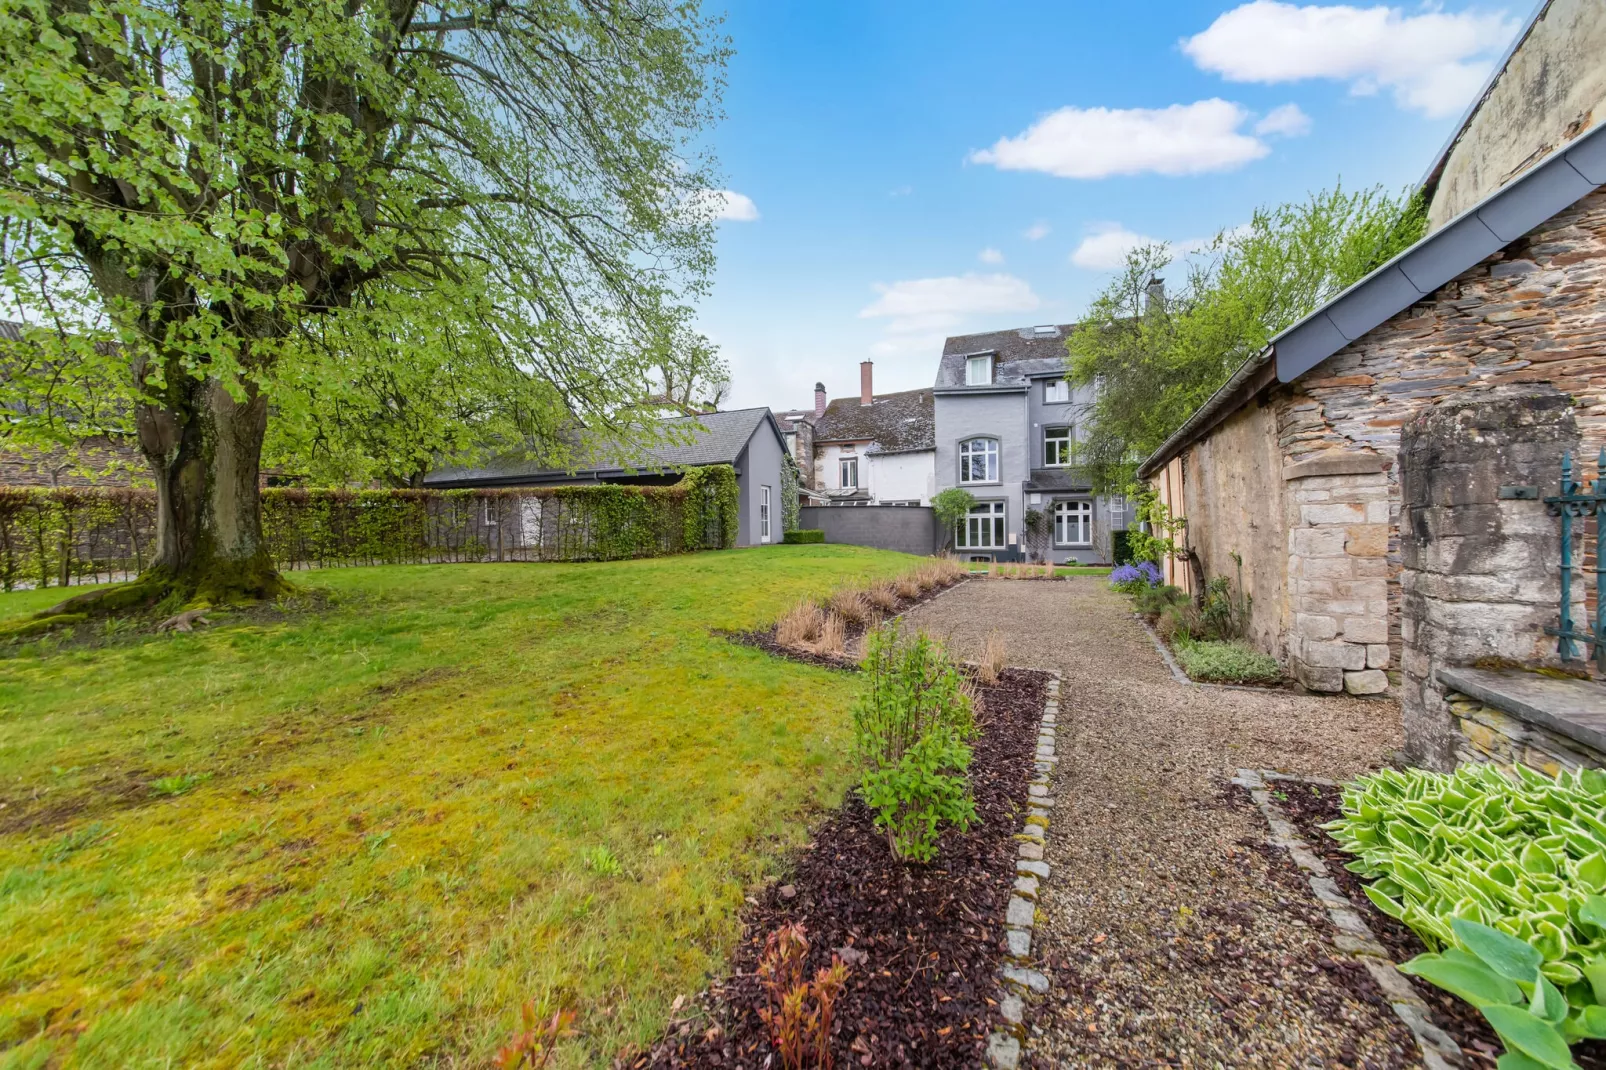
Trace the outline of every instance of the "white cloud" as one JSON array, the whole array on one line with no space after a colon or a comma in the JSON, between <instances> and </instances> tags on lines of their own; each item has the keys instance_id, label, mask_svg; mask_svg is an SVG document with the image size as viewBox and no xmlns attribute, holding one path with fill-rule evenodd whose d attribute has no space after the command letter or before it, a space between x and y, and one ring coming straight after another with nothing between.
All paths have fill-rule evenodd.
<instances>
[{"instance_id":1,"label":"white cloud","mask_svg":"<svg viewBox=\"0 0 1606 1070\"><path fill-rule=\"evenodd\" d=\"M1004 254L996 248L989 247L982 250L978 255L978 259L982 262L991 265L995 265L1002 264L1005 259Z\"/></svg>"},{"instance_id":2,"label":"white cloud","mask_svg":"<svg viewBox=\"0 0 1606 1070\"><path fill-rule=\"evenodd\" d=\"M1312 5L1302 6L1270 0L1253 0L1219 16L1206 30L1181 42L1182 49L1201 68L1238 82L1281 83L1320 77L1347 82L1353 94L1368 95L1389 88L1399 106L1437 117L1453 115L1469 103L1487 75L1495 54L1517 32L1517 24L1502 13L1449 13L1430 9L1411 16L1387 6Z\"/></svg>"},{"instance_id":3,"label":"white cloud","mask_svg":"<svg viewBox=\"0 0 1606 1070\"><path fill-rule=\"evenodd\" d=\"M878 298L859 312L860 319L887 319L886 329L891 336L924 336L922 341L959 325L969 316L1032 311L1042 303L1026 281L1005 273L982 274L968 273L964 275L899 281L889 284L875 284ZM902 348L910 339L894 337L882 343L877 352L888 352Z\"/></svg>"},{"instance_id":4,"label":"white cloud","mask_svg":"<svg viewBox=\"0 0 1606 1070\"><path fill-rule=\"evenodd\" d=\"M1194 238L1177 241L1167 241L1134 232L1115 222L1093 224L1087 235L1070 255L1072 265L1089 270L1109 271L1123 268L1129 251L1147 245L1167 245L1174 255L1184 256L1209 248L1214 238Z\"/></svg>"},{"instance_id":5,"label":"white cloud","mask_svg":"<svg viewBox=\"0 0 1606 1070\"><path fill-rule=\"evenodd\" d=\"M751 222L759 219L760 215L755 203L749 196L730 190L704 190L687 199L695 211L705 213L715 221Z\"/></svg>"},{"instance_id":6,"label":"white cloud","mask_svg":"<svg viewBox=\"0 0 1606 1070\"><path fill-rule=\"evenodd\" d=\"M1004 169L1039 171L1066 178L1094 179L1151 172L1172 176L1231 170L1268 154L1266 143L1240 130L1251 114L1238 104L1215 98L1158 109L1063 108L1044 116L1017 137L1001 139L988 149L974 151L967 159Z\"/></svg>"},{"instance_id":7,"label":"white cloud","mask_svg":"<svg viewBox=\"0 0 1606 1070\"><path fill-rule=\"evenodd\" d=\"M1029 241L1038 241L1045 237L1050 233L1051 229L1047 223L1042 221L1038 221L1024 231L1023 236Z\"/></svg>"},{"instance_id":8,"label":"white cloud","mask_svg":"<svg viewBox=\"0 0 1606 1070\"><path fill-rule=\"evenodd\" d=\"M1274 109L1258 121L1253 129L1257 135L1272 135L1288 137L1296 137L1309 134L1312 124L1311 119L1295 103L1288 103Z\"/></svg>"}]
</instances>

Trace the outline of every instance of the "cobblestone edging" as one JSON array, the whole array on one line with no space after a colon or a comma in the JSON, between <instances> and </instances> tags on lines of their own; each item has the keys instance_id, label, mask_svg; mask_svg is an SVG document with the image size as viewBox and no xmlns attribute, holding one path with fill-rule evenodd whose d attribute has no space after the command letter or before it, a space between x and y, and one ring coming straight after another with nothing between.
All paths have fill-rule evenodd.
<instances>
[{"instance_id":1,"label":"cobblestone edging","mask_svg":"<svg viewBox=\"0 0 1606 1070\"><path fill-rule=\"evenodd\" d=\"M1019 1065L1025 1033L1026 999L1031 995L1045 995L1049 988L1048 977L1029 966L1040 889L1052 872L1044 859L1045 839L1055 801L1051 793L1054 768L1058 761L1055 744L1061 682L1060 673L1045 669L1050 674L1035 759L1035 774L1028 787L1028 812L1021 832L1017 834L1018 854L1015 865L1013 890L1004 917L1008 961L999 970L1001 993L999 1008L1004 1027L990 1034L985 1064L997 1070L1013 1070Z\"/></svg>"},{"instance_id":2,"label":"cobblestone edging","mask_svg":"<svg viewBox=\"0 0 1606 1070\"><path fill-rule=\"evenodd\" d=\"M1324 863L1308 848L1293 825L1281 813L1272 798L1268 782L1281 781L1336 786L1332 781L1311 777L1296 777L1264 770L1240 769L1231 782L1247 789L1267 821L1270 832L1268 843L1287 850L1293 861L1307 877L1314 895L1325 907L1337 931L1334 942L1340 952L1366 968L1388 1000L1395 1013L1416 1038L1426 1070L1445 1070L1463 1065L1459 1045L1432 1022L1427 1005L1420 998L1356 910L1327 873Z\"/></svg>"}]
</instances>

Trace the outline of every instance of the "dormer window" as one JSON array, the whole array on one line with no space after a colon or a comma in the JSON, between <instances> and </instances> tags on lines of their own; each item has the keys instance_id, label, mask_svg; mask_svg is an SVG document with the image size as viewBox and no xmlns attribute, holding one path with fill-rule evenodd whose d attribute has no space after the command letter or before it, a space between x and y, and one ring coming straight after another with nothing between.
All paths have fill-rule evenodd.
<instances>
[{"instance_id":1,"label":"dormer window","mask_svg":"<svg viewBox=\"0 0 1606 1070\"><path fill-rule=\"evenodd\" d=\"M966 386L972 386L991 385L993 380L993 357L989 354L967 357L966 366Z\"/></svg>"}]
</instances>

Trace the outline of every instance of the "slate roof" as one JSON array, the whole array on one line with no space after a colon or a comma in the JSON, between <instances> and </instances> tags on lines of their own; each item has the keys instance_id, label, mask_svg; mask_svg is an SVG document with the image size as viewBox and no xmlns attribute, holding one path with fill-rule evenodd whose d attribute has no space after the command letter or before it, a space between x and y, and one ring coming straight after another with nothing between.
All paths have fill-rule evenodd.
<instances>
[{"instance_id":1,"label":"slate roof","mask_svg":"<svg viewBox=\"0 0 1606 1070\"><path fill-rule=\"evenodd\" d=\"M950 337L946 339L935 384L938 389L965 387L965 358L989 352L995 356L994 388L1025 387L1030 378L1064 373L1067 359L1066 342L1075 324L1052 325L1052 333L1029 327Z\"/></svg>"},{"instance_id":2,"label":"slate roof","mask_svg":"<svg viewBox=\"0 0 1606 1070\"><path fill-rule=\"evenodd\" d=\"M865 452L885 454L935 449L934 403L931 388L913 390L873 396L871 406L863 406L858 397L840 398L829 403L823 415L815 423L815 439L817 443L840 441L870 441L874 444Z\"/></svg>"},{"instance_id":3,"label":"slate roof","mask_svg":"<svg viewBox=\"0 0 1606 1070\"><path fill-rule=\"evenodd\" d=\"M515 458L504 461L494 461L481 468L444 467L429 474L423 482L429 487L550 483L568 481L578 477L623 475L632 472L657 472L716 464L733 464L755 432L764 422L776 427L768 407L744 409L665 419L663 427L689 436L683 441L658 445L632 455L609 449L579 465L576 471L542 466L539 462Z\"/></svg>"}]
</instances>

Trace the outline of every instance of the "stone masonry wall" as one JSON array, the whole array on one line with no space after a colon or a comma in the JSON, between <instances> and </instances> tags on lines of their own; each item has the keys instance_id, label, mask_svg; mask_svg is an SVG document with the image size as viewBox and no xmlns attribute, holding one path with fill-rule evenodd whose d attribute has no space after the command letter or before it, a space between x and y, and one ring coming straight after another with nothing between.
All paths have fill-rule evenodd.
<instances>
[{"instance_id":1,"label":"stone masonry wall","mask_svg":"<svg viewBox=\"0 0 1606 1070\"><path fill-rule=\"evenodd\" d=\"M1606 767L1606 755L1542 726L1525 721L1475 698L1452 691L1446 695L1446 703L1458 732L1454 754L1456 762L1491 762L1507 767L1520 764L1553 776L1563 771Z\"/></svg>"},{"instance_id":2,"label":"stone masonry wall","mask_svg":"<svg viewBox=\"0 0 1606 1070\"><path fill-rule=\"evenodd\" d=\"M1571 399L1548 385L1454 396L1415 416L1403 430L1400 450L1402 594L1400 621L1404 643L1400 697L1408 758L1418 764L1441 769L1453 765L1459 738L1437 671L1496 661L1532 665L1555 664L1555 642L1543 630L1558 617L1561 553L1557 526L1540 500L1502 497L1502 487L1540 486L1554 472L1564 451L1576 448L1578 432Z\"/></svg>"},{"instance_id":3,"label":"stone masonry wall","mask_svg":"<svg viewBox=\"0 0 1606 1070\"><path fill-rule=\"evenodd\" d=\"M1286 485L1288 589L1293 621L1287 643L1290 670L1299 682L1311 690L1374 694L1387 691L1390 660L1388 594L1391 492L1384 462L1376 453L1332 451L1284 467L1282 475Z\"/></svg>"}]
</instances>

